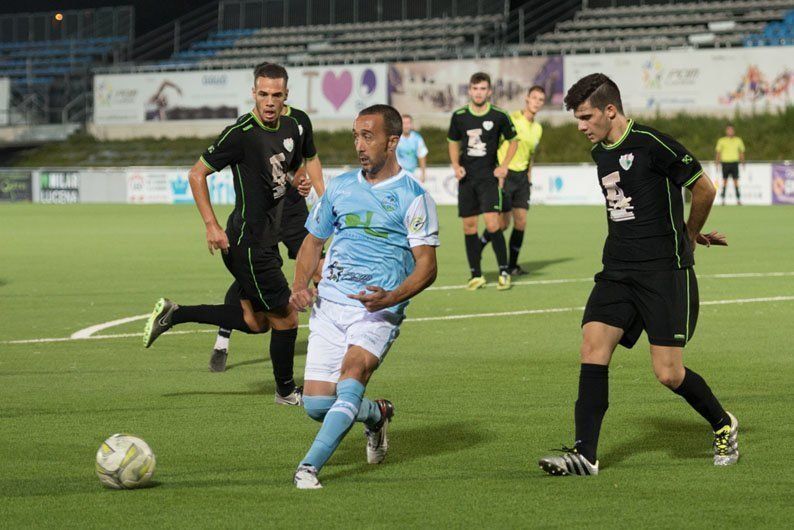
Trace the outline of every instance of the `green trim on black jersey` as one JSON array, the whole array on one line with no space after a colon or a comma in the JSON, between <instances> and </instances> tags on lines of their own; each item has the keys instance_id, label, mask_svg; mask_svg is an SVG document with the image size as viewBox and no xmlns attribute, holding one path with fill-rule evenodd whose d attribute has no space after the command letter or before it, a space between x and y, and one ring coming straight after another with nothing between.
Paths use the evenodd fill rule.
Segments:
<instances>
[{"instance_id":1,"label":"green trim on black jersey","mask_svg":"<svg viewBox=\"0 0 794 530\"><path fill-rule=\"evenodd\" d=\"M245 208L246 210L245 196L241 174L239 170L239 164L234 164L237 171L237 177L239 182L240 188L240 193L242 200L242 211L241 216L243 221L237 243L239 245L241 241L243 236L246 223L245 218Z\"/></svg>"},{"instance_id":2,"label":"green trim on black jersey","mask_svg":"<svg viewBox=\"0 0 794 530\"><path fill-rule=\"evenodd\" d=\"M686 269L686 278L687 300L687 308L686 323L685 340L685 344L689 342L690 336L690 309L691 305L690 292L690 271Z\"/></svg>"},{"instance_id":3,"label":"green trim on black jersey","mask_svg":"<svg viewBox=\"0 0 794 530\"><path fill-rule=\"evenodd\" d=\"M292 108L290 105L286 105L283 107L287 110L281 115L286 116L290 116L291 114Z\"/></svg>"},{"instance_id":4,"label":"green trim on black jersey","mask_svg":"<svg viewBox=\"0 0 794 530\"><path fill-rule=\"evenodd\" d=\"M246 118L245 120L232 127L218 140L217 145L220 146L220 145L229 135L233 130L246 124L250 121L250 118ZM253 116L253 114L250 115Z\"/></svg>"},{"instance_id":5,"label":"green trim on black jersey","mask_svg":"<svg viewBox=\"0 0 794 530\"><path fill-rule=\"evenodd\" d=\"M455 110L454 113L456 115L462 114L468 112L468 105Z\"/></svg>"},{"instance_id":6,"label":"green trim on black jersey","mask_svg":"<svg viewBox=\"0 0 794 530\"><path fill-rule=\"evenodd\" d=\"M209 169L213 171L211 172L217 172L218 170L208 163L203 156L203 155L200 156L200 161Z\"/></svg>"},{"instance_id":7,"label":"green trim on black jersey","mask_svg":"<svg viewBox=\"0 0 794 530\"><path fill-rule=\"evenodd\" d=\"M697 179L701 177L703 173L702 169L699 171L687 181L684 183L684 187L688 187L697 180Z\"/></svg>"},{"instance_id":8,"label":"green trim on black jersey","mask_svg":"<svg viewBox=\"0 0 794 530\"><path fill-rule=\"evenodd\" d=\"M677 153L663 142L655 135L652 133L647 131L637 130L635 132L648 135L652 137L669 151L675 156L677 157L678 155Z\"/></svg>"},{"instance_id":9,"label":"green trim on black jersey","mask_svg":"<svg viewBox=\"0 0 794 530\"><path fill-rule=\"evenodd\" d=\"M674 232L675 253L676 255L677 265L680 270L681 264L681 260L679 252L678 243L678 236L673 215L672 208L672 203L670 189L670 179L665 179L667 189L669 210L671 222L671 226Z\"/></svg>"},{"instance_id":10,"label":"green trim on black jersey","mask_svg":"<svg viewBox=\"0 0 794 530\"><path fill-rule=\"evenodd\" d=\"M279 130L280 126L280 116L277 120L276 127L274 128L269 127L264 124L254 112L253 109L250 113L251 115L259 126L263 129L267 131L275 131Z\"/></svg>"},{"instance_id":11,"label":"green trim on black jersey","mask_svg":"<svg viewBox=\"0 0 794 530\"><path fill-rule=\"evenodd\" d=\"M256 287L260 299L267 310L271 307L265 302L264 298L257 282L256 275L255 275L252 261L251 248L252 247L248 247L248 254L249 264L252 276L253 282Z\"/></svg>"},{"instance_id":12,"label":"green trim on black jersey","mask_svg":"<svg viewBox=\"0 0 794 530\"><path fill-rule=\"evenodd\" d=\"M458 143L461 141L459 140L454 140L448 137L447 136L447 141L450 143Z\"/></svg>"},{"instance_id":13,"label":"green trim on black jersey","mask_svg":"<svg viewBox=\"0 0 794 530\"><path fill-rule=\"evenodd\" d=\"M601 145L604 149L610 150L618 147L626 138L632 130L634 123L633 118L628 121L627 127L622 136L614 143L610 145L605 144L602 140ZM641 130L636 132L642 132Z\"/></svg>"},{"instance_id":14,"label":"green trim on black jersey","mask_svg":"<svg viewBox=\"0 0 794 530\"><path fill-rule=\"evenodd\" d=\"M468 112L472 115L476 117L481 117L485 115L490 111L492 107L490 103L491 102L487 102L485 111L479 114L474 112L471 108L471 103L467 104L466 108Z\"/></svg>"}]
</instances>

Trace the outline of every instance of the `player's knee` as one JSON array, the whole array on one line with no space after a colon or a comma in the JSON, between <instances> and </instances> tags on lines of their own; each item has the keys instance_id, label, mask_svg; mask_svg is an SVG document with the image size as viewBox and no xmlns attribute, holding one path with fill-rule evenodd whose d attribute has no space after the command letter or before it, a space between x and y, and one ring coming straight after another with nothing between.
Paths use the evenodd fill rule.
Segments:
<instances>
[{"instance_id":1,"label":"player's knee","mask_svg":"<svg viewBox=\"0 0 794 530\"><path fill-rule=\"evenodd\" d=\"M245 313L243 317L245 322L249 329L251 334L256 334L268 332L270 328L269 322L263 314L260 318L258 315Z\"/></svg>"},{"instance_id":2,"label":"player's knee","mask_svg":"<svg viewBox=\"0 0 794 530\"><path fill-rule=\"evenodd\" d=\"M304 402L304 408L308 416L315 421L322 422L333 404L336 398L332 396L304 396L303 400Z\"/></svg>"},{"instance_id":3,"label":"player's knee","mask_svg":"<svg viewBox=\"0 0 794 530\"><path fill-rule=\"evenodd\" d=\"M663 370L655 370L655 375L658 381L663 385L668 388L672 390L678 388L683 380L683 374L678 374L675 370L671 369L665 369Z\"/></svg>"},{"instance_id":4,"label":"player's knee","mask_svg":"<svg viewBox=\"0 0 794 530\"><path fill-rule=\"evenodd\" d=\"M585 340L581 343L580 352L580 358L582 363L589 364L608 364L608 362L610 355L608 348L600 345L593 341Z\"/></svg>"}]
</instances>

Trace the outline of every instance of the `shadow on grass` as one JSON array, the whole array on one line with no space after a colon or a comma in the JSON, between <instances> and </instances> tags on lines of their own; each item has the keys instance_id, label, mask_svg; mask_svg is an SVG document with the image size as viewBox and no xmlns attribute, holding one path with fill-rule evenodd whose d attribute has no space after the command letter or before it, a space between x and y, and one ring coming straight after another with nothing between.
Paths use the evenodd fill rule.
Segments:
<instances>
[{"instance_id":1,"label":"shadow on grass","mask_svg":"<svg viewBox=\"0 0 794 530\"><path fill-rule=\"evenodd\" d=\"M253 359L243 360L235 363L227 364L226 371L228 371L243 366L266 363L270 361L268 350L266 345L264 350L259 354L260 356ZM295 357L302 357L306 356L308 344L308 340L302 340L295 343ZM234 356L234 351L230 355Z\"/></svg>"},{"instance_id":2,"label":"shadow on grass","mask_svg":"<svg viewBox=\"0 0 794 530\"><path fill-rule=\"evenodd\" d=\"M248 396L273 394L275 391L275 385L273 381L267 382L263 381L249 384L249 390L229 391L195 390L162 394L162 397L209 396Z\"/></svg>"},{"instance_id":3,"label":"shadow on grass","mask_svg":"<svg viewBox=\"0 0 794 530\"><path fill-rule=\"evenodd\" d=\"M154 480L146 485L132 490L124 489L119 490L103 487L95 476L91 481L85 477L73 478L75 477L56 479L50 476L39 479L5 479L0 482L0 498L13 498L43 496L62 496L89 493L122 495L126 492L138 490L148 490L162 486L161 482Z\"/></svg>"},{"instance_id":4,"label":"shadow on grass","mask_svg":"<svg viewBox=\"0 0 794 530\"><path fill-rule=\"evenodd\" d=\"M657 452L663 452L673 459L685 460L694 459L700 460L709 458L713 454L711 444L713 440L709 426L702 421L690 420L678 420L667 418L648 418L643 423L643 434L637 437L610 448L599 454L599 459L604 462L606 467L617 465L631 456L644 453ZM740 434L746 433L749 429L742 425Z\"/></svg>"},{"instance_id":5,"label":"shadow on grass","mask_svg":"<svg viewBox=\"0 0 794 530\"><path fill-rule=\"evenodd\" d=\"M526 261L519 264L521 267L527 274L526 276L517 276L513 277L513 281L524 279L531 279L544 269L550 266L570 261L575 258L570 257L564 257L547 260ZM499 273L493 272L483 274L487 281L494 283L497 279Z\"/></svg>"}]
</instances>

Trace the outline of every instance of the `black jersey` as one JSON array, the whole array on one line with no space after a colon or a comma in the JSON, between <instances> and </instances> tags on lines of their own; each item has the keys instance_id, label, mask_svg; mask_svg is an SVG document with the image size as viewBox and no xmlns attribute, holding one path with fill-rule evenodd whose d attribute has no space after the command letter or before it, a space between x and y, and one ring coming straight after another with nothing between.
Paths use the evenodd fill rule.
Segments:
<instances>
[{"instance_id":1,"label":"black jersey","mask_svg":"<svg viewBox=\"0 0 794 530\"><path fill-rule=\"evenodd\" d=\"M309 116L303 111L294 107L287 106L285 115L294 118L297 122L302 141L302 149L301 153L304 161L310 160L316 157L317 153L313 138L313 127ZM285 207L304 200L295 187L289 190L285 199Z\"/></svg>"},{"instance_id":2,"label":"black jersey","mask_svg":"<svg viewBox=\"0 0 794 530\"><path fill-rule=\"evenodd\" d=\"M629 120L626 132L618 141L611 145L600 143L593 147L592 156L597 166L599 183L606 200L608 231L602 258L605 269L620 270L672 270L693 266L694 259L685 224L682 187L692 185L703 173L701 165L689 151L669 136Z\"/></svg>"},{"instance_id":3,"label":"black jersey","mask_svg":"<svg viewBox=\"0 0 794 530\"><path fill-rule=\"evenodd\" d=\"M498 165L497 152L502 137L507 140L511 140L516 137L516 132L513 124L508 114L503 110L493 106L489 103L485 112L481 114L474 114L468 105L455 111L452 116L448 133L448 142L463 142L460 158L460 164L465 168L467 177L480 178L493 178L493 170Z\"/></svg>"},{"instance_id":4,"label":"black jersey","mask_svg":"<svg viewBox=\"0 0 794 530\"><path fill-rule=\"evenodd\" d=\"M240 117L234 125L227 127L201 157L202 162L210 169L216 172L229 165L234 178L234 186L236 197L234 210L230 216L226 231L239 244L255 246L270 246L278 244L279 219L276 206L282 200L291 184L292 175L302 162L302 144L297 121L290 117L281 116L275 129L267 127L251 112Z\"/></svg>"}]
</instances>

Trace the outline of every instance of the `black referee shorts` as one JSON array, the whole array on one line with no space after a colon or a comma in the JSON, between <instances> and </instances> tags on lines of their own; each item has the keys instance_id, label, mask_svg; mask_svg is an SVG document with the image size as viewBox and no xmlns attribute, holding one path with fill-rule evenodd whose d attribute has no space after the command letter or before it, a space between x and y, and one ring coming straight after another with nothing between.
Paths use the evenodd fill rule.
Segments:
<instances>
[{"instance_id":1,"label":"black referee shorts","mask_svg":"<svg viewBox=\"0 0 794 530\"><path fill-rule=\"evenodd\" d=\"M693 336L698 318L699 300L696 276L692 267L678 270L660 271L602 271L595 276L595 283L585 308L582 325L591 322L599 322L625 330L619 344L631 349L639 338L642 331L646 331L650 345L684 347Z\"/></svg>"},{"instance_id":2,"label":"black referee shorts","mask_svg":"<svg viewBox=\"0 0 794 530\"><path fill-rule=\"evenodd\" d=\"M722 162L722 169L723 179L726 180L729 178L733 178L736 181L739 177L739 162L727 162L729 163Z\"/></svg>"},{"instance_id":3,"label":"black referee shorts","mask_svg":"<svg viewBox=\"0 0 794 530\"><path fill-rule=\"evenodd\" d=\"M277 246L267 247L258 247L243 245L238 245L231 241L228 253L222 254L224 263L237 282L240 298L250 301L255 311L269 311L288 305L291 292L287 281L281 269L283 262Z\"/></svg>"},{"instance_id":4,"label":"black referee shorts","mask_svg":"<svg viewBox=\"0 0 794 530\"><path fill-rule=\"evenodd\" d=\"M476 216L485 213L502 211L502 202L503 198L502 191L498 185L498 181L493 175L476 177L468 175L459 181L458 194L458 214L461 218Z\"/></svg>"},{"instance_id":5,"label":"black referee shorts","mask_svg":"<svg viewBox=\"0 0 794 530\"><path fill-rule=\"evenodd\" d=\"M527 175L527 171L508 171L503 190L503 206L502 211L506 212L510 211L514 208L529 209L530 195L530 187Z\"/></svg>"}]
</instances>

